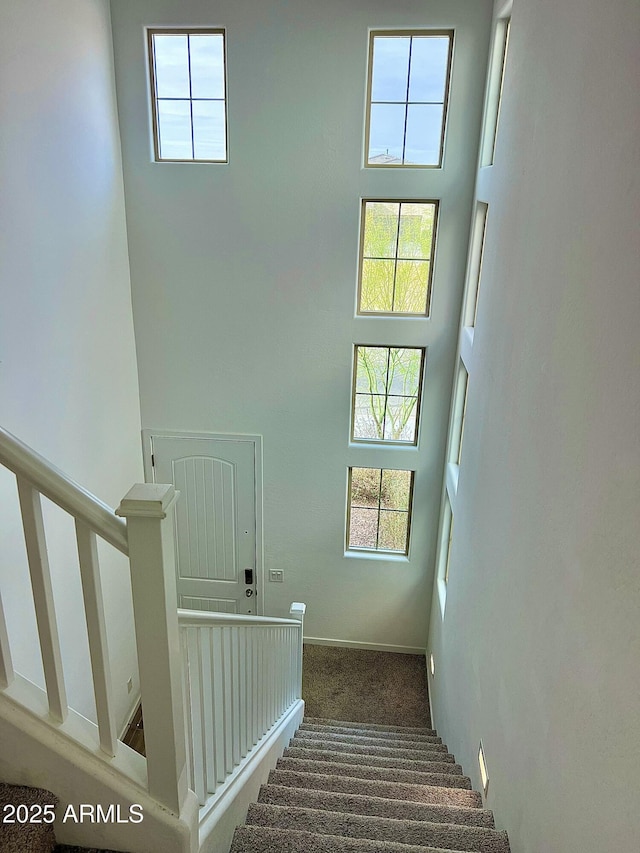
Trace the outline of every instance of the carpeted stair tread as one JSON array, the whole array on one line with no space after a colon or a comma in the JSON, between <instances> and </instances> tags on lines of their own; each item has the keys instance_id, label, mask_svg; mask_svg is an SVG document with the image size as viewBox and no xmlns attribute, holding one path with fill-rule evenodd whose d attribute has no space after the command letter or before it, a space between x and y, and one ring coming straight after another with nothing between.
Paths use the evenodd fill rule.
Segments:
<instances>
[{"instance_id":1,"label":"carpeted stair tread","mask_svg":"<svg viewBox=\"0 0 640 853\"><path fill-rule=\"evenodd\" d=\"M416 785L432 785L456 788L471 789L471 782L469 778L462 775L462 768L458 765L442 765L448 769L427 773L421 773L393 768L383 768L366 765L357 765L329 762L307 761L303 759L287 758L280 758L276 765L277 769L311 773L320 773L394 782L401 782Z\"/></svg>"},{"instance_id":2,"label":"carpeted stair tread","mask_svg":"<svg viewBox=\"0 0 640 853\"><path fill-rule=\"evenodd\" d=\"M365 815L384 816L401 820L429 821L437 823L456 824L494 829L493 813L486 809L412 802L360 794L341 793L333 791L315 790L268 784L261 787L258 801L275 805L300 807Z\"/></svg>"},{"instance_id":3,"label":"carpeted stair tread","mask_svg":"<svg viewBox=\"0 0 640 853\"><path fill-rule=\"evenodd\" d=\"M305 831L293 830L284 831L267 827L249 826L241 826L236 829L229 853L452 853L452 851L423 846L407 845L395 842L385 842L325 835Z\"/></svg>"},{"instance_id":4,"label":"carpeted stair tread","mask_svg":"<svg viewBox=\"0 0 640 853\"><path fill-rule=\"evenodd\" d=\"M379 746L381 742L380 738L357 734L353 735L327 732L322 735L322 740L328 741L341 742L345 742L370 746ZM423 736L421 740L409 739L403 739L401 748L414 749L428 748L432 744L442 744L442 738L435 736ZM294 736L301 739L318 739L319 733L314 731L306 731L302 729L298 729Z\"/></svg>"},{"instance_id":5,"label":"carpeted stair tread","mask_svg":"<svg viewBox=\"0 0 640 853\"><path fill-rule=\"evenodd\" d=\"M337 726L327 726L303 722L299 727L299 730L315 732L356 736L363 736L392 741L399 740L409 740L420 741L425 739L438 737L436 730L428 730L425 732L397 732L382 730L369 729L364 726L358 728L354 728Z\"/></svg>"},{"instance_id":6,"label":"carpeted stair tread","mask_svg":"<svg viewBox=\"0 0 640 853\"><path fill-rule=\"evenodd\" d=\"M4 823L0 824L0 850L4 853L52 853L56 845L53 825L45 823ZM0 783L0 814L5 815L5 806L10 805L18 806L24 805L30 808L29 814L33 815L32 806L58 805L58 799L48 791L38 788Z\"/></svg>"},{"instance_id":7,"label":"carpeted stair tread","mask_svg":"<svg viewBox=\"0 0 640 853\"><path fill-rule=\"evenodd\" d=\"M304 716L304 724L308 724L328 726L334 726L351 729L353 728L387 732L405 732L427 734L427 735L436 734L435 730L429 728L380 724L346 721L334 719L319 718Z\"/></svg>"},{"instance_id":8,"label":"carpeted stair tread","mask_svg":"<svg viewBox=\"0 0 640 853\"><path fill-rule=\"evenodd\" d=\"M270 771L268 779L269 784L289 786L319 790L358 794L422 803L428 803L478 808L482 808L482 798L478 792L466 789L433 785L384 781L377 779L365 779L348 776L275 769Z\"/></svg>"},{"instance_id":9,"label":"carpeted stair tread","mask_svg":"<svg viewBox=\"0 0 640 853\"><path fill-rule=\"evenodd\" d=\"M365 764L373 766L412 770L419 772L432 772L437 768L455 764L454 756L447 753L426 753L423 760L406 759L390 756L384 756L328 750L319 750L295 747L287 747L284 752L284 757L298 758L302 759L351 764Z\"/></svg>"},{"instance_id":10,"label":"carpeted stair tread","mask_svg":"<svg viewBox=\"0 0 640 853\"><path fill-rule=\"evenodd\" d=\"M321 750L325 751L330 750L338 752L349 752L355 754L375 755L420 760L431 760L431 756L437 753L445 755L449 755L446 745L438 744L430 744L428 748L416 749L402 749L394 746L388 747L382 744L378 746L364 745L358 743L344 742L336 742L329 740L299 738L295 737L290 740L290 747Z\"/></svg>"},{"instance_id":11,"label":"carpeted stair tread","mask_svg":"<svg viewBox=\"0 0 640 853\"><path fill-rule=\"evenodd\" d=\"M364 838L380 841L392 841L408 845L425 846L478 853L510 853L506 833L490 829L424 821L400 820L383 816L369 816L299 807L289 807L260 803L254 803L249 806L246 823L250 825L269 826L277 829L306 831L349 838Z\"/></svg>"}]
</instances>

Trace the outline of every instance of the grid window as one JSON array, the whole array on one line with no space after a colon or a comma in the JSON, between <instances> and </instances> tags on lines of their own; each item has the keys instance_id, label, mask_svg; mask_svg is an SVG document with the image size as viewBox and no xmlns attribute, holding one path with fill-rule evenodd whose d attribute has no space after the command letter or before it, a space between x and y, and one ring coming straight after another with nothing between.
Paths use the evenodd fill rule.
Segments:
<instances>
[{"instance_id":1,"label":"grid window","mask_svg":"<svg viewBox=\"0 0 640 853\"><path fill-rule=\"evenodd\" d=\"M155 160L163 161L227 162L226 91L224 30L212 30L192 32L182 30L158 31L150 30L148 34L151 81Z\"/></svg>"},{"instance_id":2,"label":"grid window","mask_svg":"<svg viewBox=\"0 0 640 853\"><path fill-rule=\"evenodd\" d=\"M417 444L418 422L425 350L421 348L406 348L357 345L355 349L353 394L352 437L353 441L367 441Z\"/></svg>"},{"instance_id":3,"label":"grid window","mask_svg":"<svg viewBox=\"0 0 640 853\"><path fill-rule=\"evenodd\" d=\"M412 166L441 167L453 37L452 31L419 31L414 33L406 32L371 32L370 45L368 107L366 130L366 166Z\"/></svg>"},{"instance_id":4,"label":"grid window","mask_svg":"<svg viewBox=\"0 0 640 853\"><path fill-rule=\"evenodd\" d=\"M347 548L351 550L370 550L400 553L406 555L408 551L413 482L414 472L405 470L366 468L354 468L349 468L349 494L347 528Z\"/></svg>"},{"instance_id":5,"label":"grid window","mask_svg":"<svg viewBox=\"0 0 640 853\"><path fill-rule=\"evenodd\" d=\"M428 316L430 310L433 255L437 223L438 203L434 201L403 201L363 200L362 228L358 296L358 314L398 314Z\"/></svg>"}]
</instances>

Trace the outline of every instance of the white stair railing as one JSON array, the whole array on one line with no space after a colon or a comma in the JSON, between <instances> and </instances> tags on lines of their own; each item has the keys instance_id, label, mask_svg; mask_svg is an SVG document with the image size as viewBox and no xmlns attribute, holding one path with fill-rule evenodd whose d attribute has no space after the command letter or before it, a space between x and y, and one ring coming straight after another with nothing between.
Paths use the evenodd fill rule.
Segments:
<instances>
[{"instance_id":1,"label":"white stair railing","mask_svg":"<svg viewBox=\"0 0 640 853\"><path fill-rule=\"evenodd\" d=\"M293 603L290 612L294 618L287 619L182 610L178 612L182 646L185 712L187 723L187 750L190 785L202 806L222 788L242 762L248 759L261 741L301 698L302 647L304 604Z\"/></svg>"},{"instance_id":2,"label":"white stair railing","mask_svg":"<svg viewBox=\"0 0 640 853\"><path fill-rule=\"evenodd\" d=\"M67 736L74 737L65 722L69 715L64 674L40 496L44 495L74 518L96 709L98 754L114 768L126 773L126 761L120 766L114 759L118 750L110 663L96 540L97 535L130 558L132 595L145 730L147 789L154 799L178 816L187 798L187 776L175 575L172 507L177 495L172 485L140 484L134 486L122 501L117 513L128 520L124 521L114 511L10 433L0 428L0 463L16 474L25 541L51 725ZM0 597L0 695L19 705L25 691L14 689L19 679L12 662L11 641Z\"/></svg>"}]
</instances>

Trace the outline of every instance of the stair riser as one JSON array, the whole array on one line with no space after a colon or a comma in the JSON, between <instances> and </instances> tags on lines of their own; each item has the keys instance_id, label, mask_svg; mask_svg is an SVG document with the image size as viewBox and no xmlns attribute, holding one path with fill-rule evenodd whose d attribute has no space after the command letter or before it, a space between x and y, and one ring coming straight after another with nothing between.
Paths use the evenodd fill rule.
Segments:
<instances>
[{"instance_id":1,"label":"stair riser","mask_svg":"<svg viewBox=\"0 0 640 853\"><path fill-rule=\"evenodd\" d=\"M448 762L433 761L422 762L419 767L413 766L396 767L392 764L382 764L373 760L378 756L362 755L351 755L338 752L330 752L324 753L306 749L293 749L289 748L284 751L284 758L294 758L300 761L322 762L324 764L348 764L358 767L376 767L381 770L404 771L411 773L453 773L462 777L462 766ZM414 765L419 762L408 762L409 765Z\"/></svg>"},{"instance_id":2,"label":"stair riser","mask_svg":"<svg viewBox=\"0 0 640 853\"><path fill-rule=\"evenodd\" d=\"M346 794L330 791L321 791L274 785L262 785L258 801L274 805L293 806L364 815L385 816L403 820L426 820L431 822L475 826L494 829L494 822L492 812L485 809L434 805L423 803L406 802L356 794Z\"/></svg>"},{"instance_id":3,"label":"stair riser","mask_svg":"<svg viewBox=\"0 0 640 853\"><path fill-rule=\"evenodd\" d=\"M336 743L332 741L301 738L295 737L291 739L290 746L295 747L327 751L346 752L355 754L372 755L401 758L412 760L430 760L429 756L439 753L449 755L446 745L430 745L428 749L401 749L382 746L361 745L357 743L345 742Z\"/></svg>"},{"instance_id":4,"label":"stair riser","mask_svg":"<svg viewBox=\"0 0 640 853\"><path fill-rule=\"evenodd\" d=\"M434 847L479 853L510 853L505 834L494 830L415 821L403 821L381 817L362 816L294 807L287 808L263 804L251 804L246 820L248 825L268 826L280 829L306 831L335 836L394 842L413 845Z\"/></svg>"},{"instance_id":5,"label":"stair riser","mask_svg":"<svg viewBox=\"0 0 640 853\"><path fill-rule=\"evenodd\" d=\"M392 725L347 721L310 717L305 716L304 720L304 724L308 724L328 726L335 726L343 728L363 728L375 731L392 732L404 732L422 734L436 734L435 730L425 727L413 727Z\"/></svg>"},{"instance_id":6,"label":"stair riser","mask_svg":"<svg viewBox=\"0 0 640 853\"><path fill-rule=\"evenodd\" d=\"M431 847L402 845L394 842L382 842L365 839L351 839L298 831L284 831L267 827L241 826L236 831L229 853L293 853L451 853L453 852Z\"/></svg>"},{"instance_id":7,"label":"stair riser","mask_svg":"<svg viewBox=\"0 0 640 853\"><path fill-rule=\"evenodd\" d=\"M462 775L462 771L460 765L446 765L448 769L444 771L435 771L431 773L417 773L409 771L375 767L364 765L353 765L325 762L317 762L288 758L283 758L277 761L276 769L290 770L296 772L316 773L347 776L356 778L400 782L415 785L431 785L470 789L471 785L469 778Z\"/></svg>"},{"instance_id":8,"label":"stair riser","mask_svg":"<svg viewBox=\"0 0 640 853\"><path fill-rule=\"evenodd\" d=\"M415 785L362 779L351 777L276 770L269 772L268 784L308 788L315 790L358 794L414 802L477 808L482 808L482 799L479 793L470 790L428 785Z\"/></svg>"},{"instance_id":9,"label":"stair riser","mask_svg":"<svg viewBox=\"0 0 640 853\"><path fill-rule=\"evenodd\" d=\"M337 743L344 742L359 744L365 746L380 746L380 738L345 734L328 733L321 738L327 741L332 741ZM430 744L441 744L442 740L438 737L425 737L421 740L409 739L402 739L402 746L398 748L415 749L421 749L426 747ZM302 729L298 729L293 737L300 738L318 739L318 732L306 731ZM393 746L397 743L394 741Z\"/></svg>"},{"instance_id":10,"label":"stair riser","mask_svg":"<svg viewBox=\"0 0 640 853\"><path fill-rule=\"evenodd\" d=\"M432 772L434 769L433 765L440 767L452 766L456 763L451 755L435 753L423 761L409 760L398 758L374 755L367 755L356 753L317 750L294 747L287 747L284 752L284 757L351 764L364 764L372 766L411 770L418 772Z\"/></svg>"},{"instance_id":11,"label":"stair riser","mask_svg":"<svg viewBox=\"0 0 640 853\"><path fill-rule=\"evenodd\" d=\"M351 736L361 736L380 739L389 741L402 740L408 740L419 741L430 738L437 738L437 733L433 730L428 730L423 733L377 731L373 729L361 728L350 728L334 726L324 726L305 723L300 725L299 730L306 731Z\"/></svg>"}]
</instances>

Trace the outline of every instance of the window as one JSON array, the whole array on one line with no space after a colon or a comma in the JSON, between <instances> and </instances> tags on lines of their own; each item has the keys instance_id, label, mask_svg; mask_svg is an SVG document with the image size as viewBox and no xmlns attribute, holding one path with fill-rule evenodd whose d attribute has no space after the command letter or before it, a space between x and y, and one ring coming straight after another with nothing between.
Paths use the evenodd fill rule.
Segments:
<instances>
[{"instance_id":1,"label":"window","mask_svg":"<svg viewBox=\"0 0 640 853\"><path fill-rule=\"evenodd\" d=\"M364 200L362 210L361 245L358 292L358 314L398 314L428 316L430 310L432 271L432 260L437 222L438 203L434 201L404 201Z\"/></svg>"},{"instance_id":2,"label":"window","mask_svg":"<svg viewBox=\"0 0 640 853\"><path fill-rule=\"evenodd\" d=\"M467 402L468 386L468 374L464 364L460 360L459 368L454 395L454 404L452 412L452 419L449 452L449 461L460 466L461 453Z\"/></svg>"},{"instance_id":3,"label":"window","mask_svg":"<svg viewBox=\"0 0 640 853\"><path fill-rule=\"evenodd\" d=\"M194 32L183 30L148 30L155 159L161 161L227 162L226 91L224 30L201 30Z\"/></svg>"},{"instance_id":4,"label":"window","mask_svg":"<svg viewBox=\"0 0 640 853\"><path fill-rule=\"evenodd\" d=\"M451 505L448 496L445 499L445 503L443 515L441 522L439 553L439 577L446 587L449 581L449 575L451 548L453 536L453 517Z\"/></svg>"},{"instance_id":5,"label":"window","mask_svg":"<svg viewBox=\"0 0 640 853\"><path fill-rule=\"evenodd\" d=\"M365 135L366 166L412 166L441 167L453 38L452 31L397 32L371 32L370 44L367 121Z\"/></svg>"},{"instance_id":6,"label":"window","mask_svg":"<svg viewBox=\"0 0 640 853\"><path fill-rule=\"evenodd\" d=\"M475 328L477 312L479 291L484 251L488 206L485 202L477 202L476 210L472 228L471 241L467 279L464 315L463 316L463 325Z\"/></svg>"},{"instance_id":7,"label":"window","mask_svg":"<svg viewBox=\"0 0 640 853\"><path fill-rule=\"evenodd\" d=\"M481 150L481 166L488 166L493 164L494 160L499 118L507 56L510 27L510 18L497 19L488 76L483 135Z\"/></svg>"},{"instance_id":8,"label":"window","mask_svg":"<svg viewBox=\"0 0 640 853\"><path fill-rule=\"evenodd\" d=\"M413 483L414 472L405 470L366 468L355 468L349 468L349 490L347 528L347 548L351 550L364 550L394 552L407 555L408 551Z\"/></svg>"},{"instance_id":9,"label":"window","mask_svg":"<svg viewBox=\"0 0 640 853\"><path fill-rule=\"evenodd\" d=\"M391 442L417 444L419 410L425 350L421 348L408 348L359 345L355 347L352 422L352 440L360 441Z\"/></svg>"}]
</instances>

